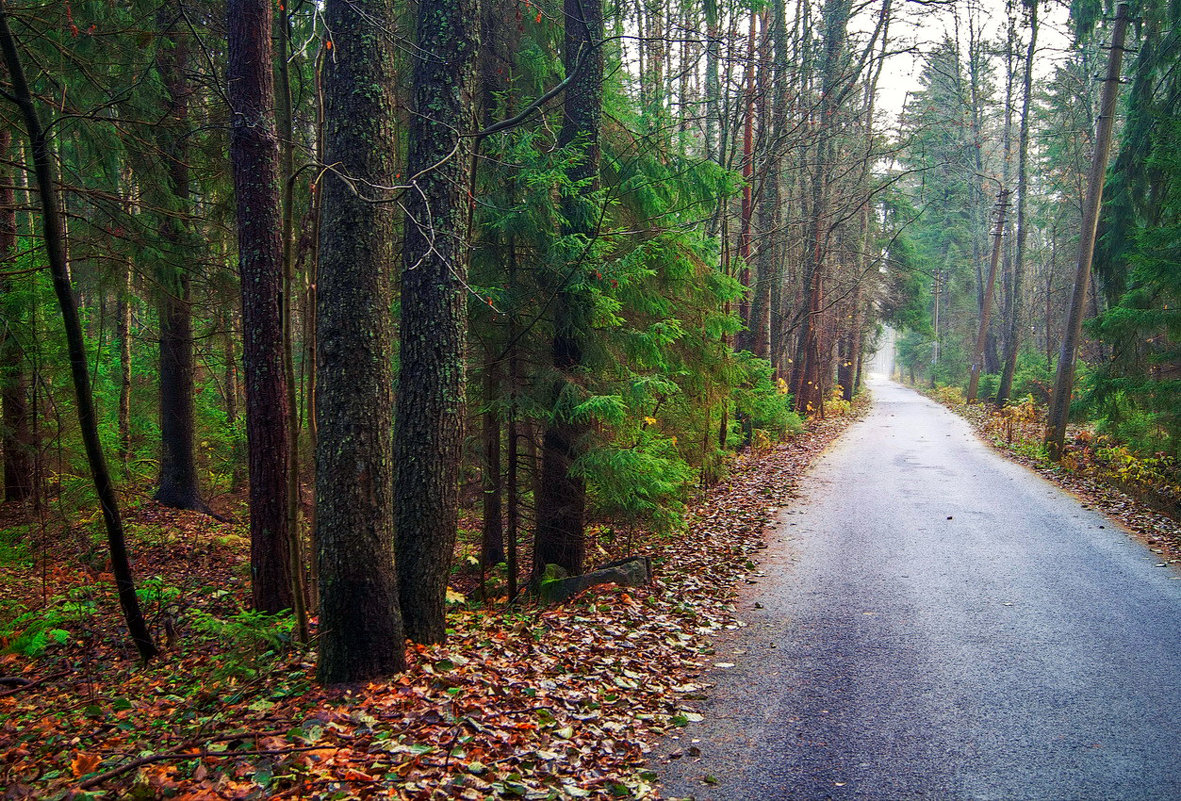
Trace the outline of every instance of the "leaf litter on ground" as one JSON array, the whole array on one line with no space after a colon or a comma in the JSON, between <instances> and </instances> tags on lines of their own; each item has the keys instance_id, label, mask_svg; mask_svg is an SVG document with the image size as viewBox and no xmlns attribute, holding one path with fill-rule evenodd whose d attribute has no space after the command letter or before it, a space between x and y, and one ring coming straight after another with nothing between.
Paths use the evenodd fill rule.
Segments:
<instances>
[{"instance_id":1,"label":"leaf litter on ground","mask_svg":"<svg viewBox=\"0 0 1181 801\"><path fill-rule=\"evenodd\" d=\"M1005 417L987 404L943 404L966 419L982 439L1008 458L1026 466L1078 498L1085 507L1096 509L1112 518L1155 553L1163 557L1162 566L1181 564L1181 488L1171 486L1157 487L1151 500L1136 490L1142 489L1125 482L1096 456L1095 435L1088 427L1071 425L1068 429L1065 457L1059 464L1044 457L1041 447L1044 430L1044 415L1033 414L1019 424L1005 429Z\"/></svg>"},{"instance_id":2,"label":"leaf litter on ground","mask_svg":"<svg viewBox=\"0 0 1181 801\"><path fill-rule=\"evenodd\" d=\"M0 692L0 782L6 798L344 799L353 798L658 798L657 778L645 763L653 740L702 716L696 705L708 688L700 678L711 664L709 635L739 626L734 613L735 584L756 569L765 529L792 496L804 468L848 425L849 417L810 422L807 432L771 450L737 457L726 481L706 491L693 507L687 531L673 536L637 535L631 548L653 557L654 579L644 588L595 587L563 605L547 608L530 605L452 610L447 644L409 647L410 668L398 677L348 688L326 689L315 685L313 651L226 640L194 625L193 620L229 620L246 596L246 543L240 526L145 504L130 517L133 528L157 533L138 543L137 575L157 577L158 608L150 609L159 637L175 631L175 644L148 667L139 667L118 633L118 613L101 568L48 567L49 558L0 579L0 590L45 598L84 597L94 611L69 624L65 642L52 644L36 658L10 653L0 657L0 673L42 682Z\"/></svg>"}]
</instances>

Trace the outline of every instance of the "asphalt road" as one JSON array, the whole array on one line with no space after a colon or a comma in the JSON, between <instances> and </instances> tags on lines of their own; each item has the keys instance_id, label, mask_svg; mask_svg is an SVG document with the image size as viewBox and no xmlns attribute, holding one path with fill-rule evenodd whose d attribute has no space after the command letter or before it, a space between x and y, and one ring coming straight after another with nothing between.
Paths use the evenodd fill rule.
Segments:
<instances>
[{"instance_id":1,"label":"asphalt road","mask_svg":"<svg viewBox=\"0 0 1181 801\"><path fill-rule=\"evenodd\" d=\"M1022 467L1004 460L978 441L964 421L919 395L892 383L874 383L875 409L824 456L804 482L804 498L783 514L758 580L744 592L738 614L749 626L721 640L713 662L734 665L712 669L703 722L691 724L663 748L683 755L655 767L666 783L665 796L704 799L1045 799L1051 801L1121 799L1181 800L1181 575L1103 517Z\"/></svg>"}]
</instances>

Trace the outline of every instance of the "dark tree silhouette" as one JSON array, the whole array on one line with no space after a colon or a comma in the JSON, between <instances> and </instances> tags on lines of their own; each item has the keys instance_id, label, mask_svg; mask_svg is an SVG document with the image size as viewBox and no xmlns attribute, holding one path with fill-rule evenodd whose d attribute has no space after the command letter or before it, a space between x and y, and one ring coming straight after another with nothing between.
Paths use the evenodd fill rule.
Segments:
<instances>
[{"instance_id":1,"label":"dark tree silhouette","mask_svg":"<svg viewBox=\"0 0 1181 801\"><path fill-rule=\"evenodd\" d=\"M244 336L243 353L250 486L252 591L256 610L275 612L294 607L287 495L290 444L282 341L281 306L282 277L278 147L274 117L275 98L272 68L272 7L269 0L230 0L227 7L229 38L227 85L232 117L231 157L237 206L238 238Z\"/></svg>"}]
</instances>

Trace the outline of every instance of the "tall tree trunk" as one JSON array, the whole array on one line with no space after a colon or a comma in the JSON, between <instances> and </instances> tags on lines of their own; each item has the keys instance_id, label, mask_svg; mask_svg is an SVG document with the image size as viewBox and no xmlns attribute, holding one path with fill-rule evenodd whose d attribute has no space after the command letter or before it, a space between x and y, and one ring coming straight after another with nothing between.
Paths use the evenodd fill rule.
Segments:
<instances>
[{"instance_id":1,"label":"tall tree trunk","mask_svg":"<svg viewBox=\"0 0 1181 801\"><path fill-rule=\"evenodd\" d=\"M290 455L287 478L287 528L290 544L294 607L300 641L306 643L309 635L306 605L304 547L299 524L301 500L300 465L300 420L296 388L294 348L293 299L295 291L294 191L295 185L293 112L288 62L290 47L290 23L286 4L279 3L280 13L275 19L276 38L280 45L276 66L279 135L280 139L280 176L282 191L282 211L281 250L283 277L281 295L282 343L284 377L287 397L287 425L290 440Z\"/></svg>"},{"instance_id":2,"label":"tall tree trunk","mask_svg":"<svg viewBox=\"0 0 1181 801\"><path fill-rule=\"evenodd\" d=\"M405 197L406 218L402 262L400 369L394 439L396 473L394 489L400 599L407 636L416 642L440 642L445 639L445 594L458 526L458 474L464 430L464 354L466 319L466 281L470 211L467 193L471 164L472 88L480 22L476 0L440 0L419 5L413 80L415 113L410 124L407 171L413 185Z\"/></svg>"},{"instance_id":3,"label":"tall tree trunk","mask_svg":"<svg viewBox=\"0 0 1181 801\"><path fill-rule=\"evenodd\" d=\"M845 73L845 52L851 3L847 0L826 0L824 11L824 54L821 77L821 89L815 163L811 180L811 208L808 217L804 272L806 312L792 382L797 411L824 415L824 388L831 366L826 355L829 349L824 345L825 269L829 232L830 175L835 157L835 144L840 84L851 79Z\"/></svg>"},{"instance_id":4,"label":"tall tree trunk","mask_svg":"<svg viewBox=\"0 0 1181 801\"><path fill-rule=\"evenodd\" d=\"M844 401L852 401L856 388L856 375L861 346L861 309L863 301L862 279L854 278L856 282L851 301L844 316L843 330L838 343L838 357L837 378Z\"/></svg>"},{"instance_id":5,"label":"tall tree trunk","mask_svg":"<svg viewBox=\"0 0 1181 801\"><path fill-rule=\"evenodd\" d=\"M988 221L985 200L987 193L983 184L987 179L984 166L985 106L983 99L984 68L987 63L975 8L968 8L968 75L970 126L969 139L974 176L969 185L969 199L971 215L971 262L976 274L977 304L978 313L983 311L985 294L984 255L986 250Z\"/></svg>"},{"instance_id":6,"label":"tall tree trunk","mask_svg":"<svg viewBox=\"0 0 1181 801\"><path fill-rule=\"evenodd\" d=\"M705 158L721 165L725 160L725 145L726 123L722 117L721 88L719 70L722 34L719 22L717 0L704 0L704 9L707 32L705 88L706 113L705 130ZM712 213L706 223L706 236L718 237L720 250L718 268L723 275L729 275L729 245L725 231L727 198L719 193ZM723 448L728 437L728 399L722 399L720 413L721 421L717 431L717 438ZM721 344L724 354L728 347L728 335L722 333ZM728 317L730 312L730 301L726 300L722 312Z\"/></svg>"},{"instance_id":7,"label":"tall tree trunk","mask_svg":"<svg viewBox=\"0 0 1181 801\"><path fill-rule=\"evenodd\" d=\"M121 277L117 307L117 338L119 342L120 362L120 387L118 413L119 458L125 471L129 469L132 443L131 419L132 355L131 341L132 305L131 281L132 264L129 259L123 266L123 273Z\"/></svg>"},{"instance_id":8,"label":"tall tree trunk","mask_svg":"<svg viewBox=\"0 0 1181 801\"><path fill-rule=\"evenodd\" d=\"M243 353L250 488L252 593L255 609L275 613L294 606L288 514L288 479L290 448L282 339L281 294L282 290L281 227L278 148L274 120L275 97L272 66L272 6L269 0L230 0L227 7L229 39L227 85L232 117L231 156L237 204L239 264L242 291Z\"/></svg>"},{"instance_id":9,"label":"tall tree trunk","mask_svg":"<svg viewBox=\"0 0 1181 801\"><path fill-rule=\"evenodd\" d=\"M4 480L4 500L9 501L23 500L30 495L33 483L31 454L32 440L29 417L28 388L24 354L16 335L16 324L25 317L24 302L15 294L14 277L5 277L0 280L0 301L3 305L3 328L0 332L0 395ZM17 248L17 212L14 179L6 172L0 179L0 270L7 271L13 269ZM14 160L11 133L6 127L0 130L0 160Z\"/></svg>"},{"instance_id":10,"label":"tall tree trunk","mask_svg":"<svg viewBox=\"0 0 1181 801\"><path fill-rule=\"evenodd\" d=\"M848 316L844 358L840 359L840 367L844 372L839 381L844 401L851 401L860 388L864 353L864 335L868 313L866 295L873 297L873 285L879 272L876 266L879 257L875 250L875 227L873 211L872 171L873 167L874 115L878 86L885 64L889 47L892 0L885 0L880 11L878 29L881 42L875 65L865 86L863 107L864 123L863 135L866 155L861 164L860 185L865 194L858 217L857 241L859 248L859 258L855 260L855 286L851 312Z\"/></svg>"},{"instance_id":11,"label":"tall tree trunk","mask_svg":"<svg viewBox=\"0 0 1181 801\"><path fill-rule=\"evenodd\" d=\"M324 191L322 180L311 184L308 266L305 272L304 303L305 336L304 351L307 382L304 398L306 413L308 445L313 457L313 471L318 470L315 455L319 450L319 434L316 401L318 394L318 362L317 351L319 339L317 313L317 287L321 248ZM326 58L330 51L321 44L315 67L315 161L319 164L326 163L326 132L324 81ZM319 551L320 553L317 493L313 486L313 496L308 519L309 537L312 557L309 566L308 596L313 609L320 609ZM396 122L392 120L386 122L390 129L395 129ZM396 571L391 564L389 568L396 584ZM392 460L392 437L388 452ZM392 396L386 405L392 407Z\"/></svg>"},{"instance_id":12,"label":"tall tree trunk","mask_svg":"<svg viewBox=\"0 0 1181 801\"><path fill-rule=\"evenodd\" d=\"M780 230L782 215L782 193L781 189L782 155L781 139L786 125L788 83L784 74L788 57L785 0L775 0L769 27L769 37L772 47L771 57L765 67L771 108L769 123L764 126L763 141L763 185L758 214L760 235L750 321L750 349L754 355L764 359L771 359L772 298L774 285L780 280L783 235Z\"/></svg>"},{"instance_id":13,"label":"tall tree trunk","mask_svg":"<svg viewBox=\"0 0 1181 801\"><path fill-rule=\"evenodd\" d=\"M132 441L131 417L132 363L132 343L131 339L133 294L132 289L133 260L129 255L123 263L118 290L116 333L119 347L120 361L119 400L117 416L118 434L118 456L125 475L130 468ZM135 200L136 192L133 173L129 167L125 172L124 183L126 194L123 204L124 213L130 215L137 211Z\"/></svg>"},{"instance_id":14,"label":"tall tree trunk","mask_svg":"<svg viewBox=\"0 0 1181 801\"><path fill-rule=\"evenodd\" d=\"M1018 150L1016 251L1012 276L1011 302L1009 312L1005 357L996 399L996 406L1004 406L1010 398L1014 373L1022 339L1022 324L1024 297L1025 252L1029 226L1026 216L1028 196L1028 153L1033 65L1039 28L1038 23L1038 0L1024 0L1030 16L1030 34L1024 66L1022 107L1019 134Z\"/></svg>"},{"instance_id":15,"label":"tall tree trunk","mask_svg":"<svg viewBox=\"0 0 1181 801\"><path fill-rule=\"evenodd\" d=\"M42 211L43 235L55 292L63 320L77 407L78 420L90 469L107 531L109 552L119 600L130 635L142 659L148 661L158 653L139 607L118 504L99 437L83 334L66 258L63 223L56 194L56 176L51 151L24 74L16 43L9 28L7 9L0 3L0 51L8 71L12 96L22 115L30 143Z\"/></svg>"},{"instance_id":16,"label":"tall tree trunk","mask_svg":"<svg viewBox=\"0 0 1181 801\"><path fill-rule=\"evenodd\" d=\"M1009 191L1003 187L997 197L997 220L994 233L990 262L984 284L984 294L980 312L977 337L970 366L970 378L967 394L967 403L974 403L977 399L978 382L983 365L993 301L994 286L1003 238Z\"/></svg>"},{"instance_id":17,"label":"tall tree trunk","mask_svg":"<svg viewBox=\"0 0 1181 801\"><path fill-rule=\"evenodd\" d=\"M518 591L518 550L520 519L520 477L518 449L521 433L518 426L518 395L520 391L520 370L518 345L519 327L516 315L512 314L509 321L508 380L509 386L506 455L506 519L508 586L508 597L510 602L515 599ZM516 282L517 258L514 239L510 237L508 248L508 287L514 287Z\"/></svg>"},{"instance_id":18,"label":"tall tree trunk","mask_svg":"<svg viewBox=\"0 0 1181 801\"><path fill-rule=\"evenodd\" d=\"M973 184L973 206L976 211L976 220L974 226L980 233L973 233L973 258L978 278L978 310L983 317L986 291L993 293L995 302L995 273L992 279L986 280L983 264L985 256L990 250L987 233L988 221L987 199L988 195L983 183L985 179L984 143L987 135L985 118L986 108L984 97L985 70L988 64L986 49L988 45L981 37L979 29L974 27L971 32L972 37L969 47L971 90L973 154L975 171L979 180ZM998 372L1000 363L994 320L990 313L981 360L981 371L988 373Z\"/></svg>"},{"instance_id":19,"label":"tall tree trunk","mask_svg":"<svg viewBox=\"0 0 1181 801\"><path fill-rule=\"evenodd\" d=\"M482 423L484 458L481 472L483 497L481 571L506 561L504 521L505 482L501 463L503 418L499 408L500 395L504 390L500 364L508 352L516 349L515 331L510 331L510 338L506 344L494 336L485 341L483 374L484 384ZM503 110L506 117L512 118L514 105L512 94L512 59L520 45L520 31L512 21L513 4L504 0L481 0L481 27L478 75L481 118L485 127L496 123L498 96L504 96ZM503 250L506 254L505 286L511 292L515 284L514 246L511 235ZM478 158L473 163L473 187ZM508 348L505 353L498 352L505 344ZM510 314L511 329L515 314Z\"/></svg>"},{"instance_id":20,"label":"tall tree trunk","mask_svg":"<svg viewBox=\"0 0 1181 801\"><path fill-rule=\"evenodd\" d=\"M665 84L664 83L665 50L666 46L664 32L664 0L642 0L644 26L643 30L645 57L644 65L645 77L641 84L646 90L642 108L643 118L648 124L649 132L663 138Z\"/></svg>"},{"instance_id":21,"label":"tall tree trunk","mask_svg":"<svg viewBox=\"0 0 1181 801\"><path fill-rule=\"evenodd\" d=\"M720 43L721 33L719 28L717 0L704 0L704 10L707 31L705 89L706 114L705 125L705 157L720 164L722 158L718 148L719 138L719 129L724 125L720 115L720 92L719 73ZM708 234L717 234L716 216L710 219Z\"/></svg>"},{"instance_id":22,"label":"tall tree trunk","mask_svg":"<svg viewBox=\"0 0 1181 801\"><path fill-rule=\"evenodd\" d=\"M161 128L160 150L165 156L168 177L167 198L172 214L164 219L162 237L169 245L168 261L159 267L160 298L160 378L159 382L161 443L158 486L154 498L165 506L210 512L201 497L195 460L195 439L194 370L190 280L187 268L178 263L192 244L187 221L191 194L187 151L189 88L186 73L187 46L179 33L178 19L173 11L165 10L158 14L162 45L157 57L157 64L167 97L167 124Z\"/></svg>"},{"instance_id":23,"label":"tall tree trunk","mask_svg":"<svg viewBox=\"0 0 1181 801\"><path fill-rule=\"evenodd\" d=\"M165 287L161 305L160 360L160 406L161 452L158 486L154 498L163 505L206 512L210 511L200 496L194 450L194 363L188 276L180 273L174 276L177 281L171 288Z\"/></svg>"},{"instance_id":24,"label":"tall tree trunk","mask_svg":"<svg viewBox=\"0 0 1181 801\"><path fill-rule=\"evenodd\" d=\"M544 433L541 472L538 488L533 568L535 577L551 562L574 574L582 573L585 556L585 521L586 487L583 479L571 473L571 465L578 455L588 430L586 424L571 420L570 409L576 392L575 375L584 365L585 340L589 333L590 300L579 290L569 288L581 264L566 265L556 294L552 363L561 378L553 385L551 399L552 417ZM600 152L599 137L602 108L603 56L601 50L603 35L602 0L565 0L565 39L563 55L567 74L578 73L565 92L559 146L565 148L581 142L582 153L566 171L571 184L589 183L588 187L561 195L561 211L565 224L563 234L596 237L596 207L583 196L598 189Z\"/></svg>"},{"instance_id":25,"label":"tall tree trunk","mask_svg":"<svg viewBox=\"0 0 1181 801\"><path fill-rule=\"evenodd\" d=\"M494 566L505 560L502 512L501 445L501 424L496 408L498 393L497 367L494 353L488 352L484 370L484 410L482 416L483 429L484 461L482 472L483 496L483 514L481 564L485 568Z\"/></svg>"},{"instance_id":26,"label":"tall tree trunk","mask_svg":"<svg viewBox=\"0 0 1181 801\"><path fill-rule=\"evenodd\" d=\"M1013 169L1013 133L1016 75L1017 17L1014 0L1007 0L1006 5L1008 21L1005 43L1005 87L1001 150L1002 164L1002 186L1011 188ZM1005 323L1009 319L1012 304L1013 242L1013 230L1012 215L1008 215L1003 242L999 317L990 327L990 338L1001 355L1007 352L1007 327ZM989 354L994 370L985 372L1000 372L1004 363L999 354Z\"/></svg>"},{"instance_id":27,"label":"tall tree trunk","mask_svg":"<svg viewBox=\"0 0 1181 801\"><path fill-rule=\"evenodd\" d=\"M234 436L230 485L232 491L240 491L245 485L244 467L248 460L237 432L240 413L239 407L241 391L240 380L239 357L236 344L239 338L238 334L237 315L233 309L226 307L222 312L223 339L224 385L224 407L227 426Z\"/></svg>"},{"instance_id":28,"label":"tall tree trunk","mask_svg":"<svg viewBox=\"0 0 1181 801\"><path fill-rule=\"evenodd\" d=\"M752 248L753 237L752 228L754 198L753 194L754 172L754 129L756 93L755 76L757 22L758 16L752 11L750 15L748 50L745 78L744 100L742 173L743 181L740 212L739 255L742 260L740 280L747 289L739 303L739 315L746 328L738 337L737 350L749 350L751 337L750 326L751 322Z\"/></svg>"},{"instance_id":29,"label":"tall tree trunk","mask_svg":"<svg viewBox=\"0 0 1181 801\"><path fill-rule=\"evenodd\" d=\"M388 186L393 178L392 65L384 30L393 20L389 0L329 0L324 17L333 37L332 55L324 63L325 162L337 165L340 172L327 172L323 179L320 255L316 291L317 369L315 411L317 422L316 479L316 534L320 604L320 658L317 677L324 683L352 682L400 671L405 665L403 627L399 604L395 555L392 414L390 280L392 229L390 206L375 202L370 190L354 191L355 186Z\"/></svg>"},{"instance_id":30,"label":"tall tree trunk","mask_svg":"<svg viewBox=\"0 0 1181 801\"><path fill-rule=\"evenodd\" d=\"M1087 297L1105 176L1117 108L1116 104L1129 11L1129 3L1119 3L1105 83L1103 89L1092 162L1083 214L1075 279L1071 304L1065 327L1048 417L1045 444L1052 458L1059 459L1063 451L1074 377L1074 367Z\"/></svg>"},{"instance_id":31,"label":"tall tree trunk","mask_svg":"<svg viewBox=\"0 0 1181 801\"><path fill-rule=\"evenodd\" d=\"M223 329L224 395L224 409L227 423L231 428L237 424L239 412L238 406L240 393L237 349L235 345L237 338L237 329L235 315L231 308L223 308L221 316L221 325Z\"/></svg>"}]
</instances>

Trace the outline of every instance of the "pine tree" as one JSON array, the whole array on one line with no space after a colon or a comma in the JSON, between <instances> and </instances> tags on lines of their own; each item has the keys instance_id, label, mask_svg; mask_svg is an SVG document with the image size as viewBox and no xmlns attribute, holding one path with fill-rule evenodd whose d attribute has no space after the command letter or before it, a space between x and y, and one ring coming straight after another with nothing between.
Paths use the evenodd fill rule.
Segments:
<instances>
[{"instance_id":1,"label":"pine tree","mask_svg":"<svg viewBox=\"0 0 1181 801\"><path fill-rule=\"evenodd\" d=\"M565 43L563 53L567 75L575 75L565 93L559 147L579 149L567 172L568 185L561 197L563 234L581 244L581 250L573 250L555 277L554 328L552 343L552 365L558 377L553 386L549 420L544 433L534 549L534 573L539 576L547 564L556 564L572 574L582 573L585 555L586 484L571 468L583 447L588 426L572 413L578 399L578 375L584 366L584 353L590 325L590 299L577 288L578 277L587 267L583 259L597 231L596 207L585 196L593 197L599 181L600 133L603 85L603 14L600 0L565 0Z\"/></svg>"}]
</instances>

